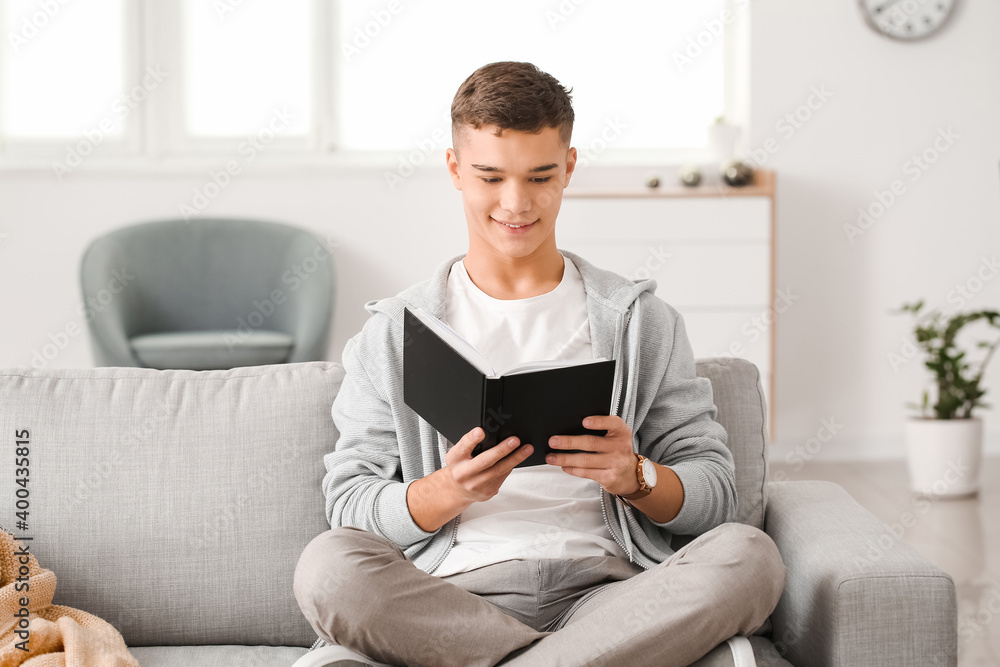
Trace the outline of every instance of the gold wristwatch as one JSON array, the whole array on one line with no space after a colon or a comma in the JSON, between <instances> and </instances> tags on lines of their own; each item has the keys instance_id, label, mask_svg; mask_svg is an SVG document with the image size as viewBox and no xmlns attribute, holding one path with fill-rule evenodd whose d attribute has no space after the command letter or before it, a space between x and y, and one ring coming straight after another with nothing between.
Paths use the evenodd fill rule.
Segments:
<instances>
[{"instance_id":1,"label":"gold wristwatch","mask_svg":"<svg viewBox=\"0 0 1000 667\"><path fill-rule=\"evenodd\" d=\"M626 505L632 505L631 501L638 500L650 494L655 486L657 481L657 473L654 463L647 458L635 453L637 459L636 470L637 479L639 483L639 489L635 492L626 496L616 495L616 497Z\"/></svg>"}]
</instances>

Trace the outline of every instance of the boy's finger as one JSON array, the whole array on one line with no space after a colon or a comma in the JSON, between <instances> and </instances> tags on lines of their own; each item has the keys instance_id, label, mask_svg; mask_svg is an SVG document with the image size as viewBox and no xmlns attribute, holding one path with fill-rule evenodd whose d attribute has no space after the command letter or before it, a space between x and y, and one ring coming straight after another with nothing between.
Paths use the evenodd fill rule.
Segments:
<instances>
[{"instance_id":1,"label":"boy's finger","mask_svg":"<svg viewBox=\"0 0 1000 667\"><path fill-rule=\"evenodd\" d=\"M485 435L481 427L477 427L463 436L452 448L449 453L453 451L462 458L471 458L473 450L478 443L481 442Z\"/></svg>"},{"instance_id":2,"label":"boy's finger","mask_svg":"<svg viewBox=\"0 0 1000 667\"><path fill-rule=\"evenodd\" d=\"M532 445L527 444L518 449L515 453L509 456L502 467L503 475L507 475L519 464L528 458L533 451Z\"/></svg>"},{"instance_id":3,"label":"boy's finger","mask_svg":"<svg viewBox=\"0 0 1000 667\"><path fill-rule=\"evenodd\" d=\"M502 441L495 446L481 453L475 457L475 460L480 463L480 470L486 470L492 467L518 447L519 440L515 435Z\"/></svg>"}]
</instances>

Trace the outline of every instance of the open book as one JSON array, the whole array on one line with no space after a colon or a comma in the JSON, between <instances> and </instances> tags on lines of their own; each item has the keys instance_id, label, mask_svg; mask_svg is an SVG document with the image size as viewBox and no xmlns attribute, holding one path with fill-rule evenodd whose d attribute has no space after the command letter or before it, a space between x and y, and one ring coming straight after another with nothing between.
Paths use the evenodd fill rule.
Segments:
<instances>
[{"instance_id":1,"label":"open book","mask_svg":"<svg viewBox=\"0 0 1000 667\"><path fill-rule=\"evenodd\" d=\"M608 415L613 391L615 361L602 358L575 360L547 360L527 362L498 372L479 351L444 322L419 307L404 310L404 402L453 444L476 426L482 426L485 436L474 451L474 456L511 436L517 436L522 444L533 444L534 452L520 466L541 465L549 452L548 439L554 435L605 435L607 431L583 428L582 420L589 415Z\"/></svg>"}]
</instances>

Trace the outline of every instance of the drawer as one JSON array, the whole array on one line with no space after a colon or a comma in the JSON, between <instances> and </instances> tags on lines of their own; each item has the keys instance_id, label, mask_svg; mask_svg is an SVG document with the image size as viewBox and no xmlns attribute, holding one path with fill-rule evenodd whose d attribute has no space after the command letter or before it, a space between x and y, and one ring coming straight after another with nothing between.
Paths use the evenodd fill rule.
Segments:
<instances>
[{"instance_id":1,"label":"drawer","mask_svg":"<svg viewBox=\"0 0 1000 667\"><path fill-rule=\"evenodd\" d=\"M749 307L770 304L770 243L765 241L749 241L737 244L695 244L658 241L643 245L611 245L601 242L573 238L558 242L559 246L578 254L597 266L617 273L630 279L653 278L657 283L656 295L680 310L687 306Z\"/></svg>"},{"instance_id":2,"label":"drawer","mask_svg":"<svg viewBox=\"0 0 1000 667\"><path fill-rule=\"evenodd\" d=\"M623 198L564 198L561 207L556 226L557 238L587 239L607 243L626 241L654 242L665 239L682 240L724 240L743 239L770 240L771 205L770 198L763 197L739 197L655 199Z\"/></svg>"},{"instance_id":3,"label":"drawer","mask_svg":"<svg viewBox=\"0 0 1000 667\"><path fill-rule=\"evenodd\" d=\"M678 308L684 318L685 326L696 359L708 357L740 357L754 363L762 373L770 372L771 358L770 343L771 329L775 324L773 319L766 316L768 307L762 307L746 312L715 313L711 312L688 312Z\"/></svg>"}]
</instances>

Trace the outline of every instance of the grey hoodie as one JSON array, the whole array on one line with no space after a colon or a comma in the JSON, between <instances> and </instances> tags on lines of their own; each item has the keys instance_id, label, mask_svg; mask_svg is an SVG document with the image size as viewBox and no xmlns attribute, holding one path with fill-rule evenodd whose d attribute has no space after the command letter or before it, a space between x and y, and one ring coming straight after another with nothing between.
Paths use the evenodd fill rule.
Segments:
<instances>
[{"instance_id":1,"label":"grey hoodie","mask_svg":"<svg viewBox=\"0 0 1000 667\"><path fill-rule=\"evenodd\" d=\"M597 267L570 251L558 250L578 267L586 289L593 356L618 360L612 404L632 431L634 451L672 469L683 485L684 501L675 519L660 524L601 490L604 519L613 537L634 562L648 569L672 554L671 535L699 535L736 517L737 501L733 458L726 445L727 433L715 419L717 413L710 380L696 376L693 355L681 314L654 294L655 280L631 280ZM340 436L332 452L324 456L326 513L331 526L350 526L372 531L395 542L417 567L432 573L444 559L454 542L460 515L434 532L426 532L413 521L405 499L409 484L441 468L450 443L403 402L403 306L419 306L443 319L449 269L463 254L441 263L432 277L391 297L368 302L364 307L373 315L346 345L342 356L346 374L331 409Z\"/></svg>"}]
</instances>

